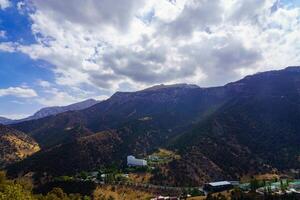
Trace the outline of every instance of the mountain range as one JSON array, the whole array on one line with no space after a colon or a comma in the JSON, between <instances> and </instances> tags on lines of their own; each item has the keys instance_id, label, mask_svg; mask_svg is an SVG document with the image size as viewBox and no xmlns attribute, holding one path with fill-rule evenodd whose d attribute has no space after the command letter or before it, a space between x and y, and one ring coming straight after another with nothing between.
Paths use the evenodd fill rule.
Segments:
<instances>
[{"instance_id":1,"label":"mountain range","mask_svg":"<svg viewBox=\"0 0 300 200\"><path fill-rule=\"evenodd\" d=\"M108 99L82 110L69 111L35 120L24 121L10 126L25 133L40 145L41 150L21 161L9 166L7 170L10 175L31 172L46 172L52 175L72 174L84 170L91 170L104 166L115 165L124 166L127 155L132 154L142 157L150 154L159 148L167 148L179 154L180 158L168 163L157 169L151 179L152 183L170 185L191 185L195 186L207 181L225 179L237 179L245 175L274 171L285 171L293 169L299 169L300 163L300 67L289 67L283 70L263 72L248 76L240 80L219 87L205 88L187 84L165 85L160 85L136 92L117 92Z\"/></svg>"},{"instance_id":2,"label":"mountain range","mask_svg":"<svg viewBox=\"0 0 300 200\"><path fill-rule=\"evenodd\" d=\"M14 120L2 117L0 117L0 124L6 125L19 123L21 122L39 119L42 118L49 116L56 115L64 112L71 111L81 110L92 106L100 102L93 99L89 99L84 101L76 103L66 106L56 106L43 108L38 111L31 116L27 117L23 119Z\"/></svg>"}]
</instances>

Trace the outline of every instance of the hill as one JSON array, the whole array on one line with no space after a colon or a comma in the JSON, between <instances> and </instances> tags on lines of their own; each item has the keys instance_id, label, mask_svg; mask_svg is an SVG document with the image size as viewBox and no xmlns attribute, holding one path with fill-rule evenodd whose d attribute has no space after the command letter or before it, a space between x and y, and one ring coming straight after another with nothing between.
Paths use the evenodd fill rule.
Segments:
<instances>
[{"instance_id":1,"label":"hill","mask_svg":"<svg viewBox=\"0 0 300 200\"><path fill-rule=\"evenodd\" d=\"M122 141L115 132L110 131L106 131L89 136L80 138L68 143L56 146L50 149L42 151L24 160L23 162L14 164L10 169L11 171L15 171L19 173L20 171L27 172L32 171L43 172L47 172L53 175L58 175L73 174L82 170L91 170L101 165L105 166L114 161L118 157L120 144L122 143Z\"/></svg>"},{"instance_id":2,"label":"hill","mask_svg":"<svg viewBox=\"0 0 300 200\"><path fill-rule=\"evenodd\" d=\"M8 165L21 160L35 153L40 150L39 145L31 138L25 134L21 132L5 126L1 125L0 126L0 168L2 168Z\"/></svg>"}]
</instances>

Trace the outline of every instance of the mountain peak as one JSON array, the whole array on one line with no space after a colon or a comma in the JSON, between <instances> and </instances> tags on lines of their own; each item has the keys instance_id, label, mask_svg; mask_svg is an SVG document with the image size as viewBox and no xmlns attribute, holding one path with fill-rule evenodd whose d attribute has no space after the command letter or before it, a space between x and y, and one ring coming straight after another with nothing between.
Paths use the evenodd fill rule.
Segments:
<instances>
[{"instance_id":1,"label":"mountain peak","mask_svg":"<svg viewBox=\"0 0 300 200\"><path fill-rule=\"evenodd\" d=\"M167 85L163 84L157 85L147 88L141 91L154 91L162 89L175 88L183 88L187 89L196 88L200 88L200 87L194 84L178 83L180 84L175 84Z\"/></svg>"}]
</instances>

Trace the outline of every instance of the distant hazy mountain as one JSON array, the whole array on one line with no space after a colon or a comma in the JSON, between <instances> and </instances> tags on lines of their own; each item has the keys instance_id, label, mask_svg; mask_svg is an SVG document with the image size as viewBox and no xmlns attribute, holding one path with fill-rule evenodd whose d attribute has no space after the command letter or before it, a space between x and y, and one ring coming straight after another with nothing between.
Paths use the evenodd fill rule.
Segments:
<instances>
[{"instance_id":1,"label":"distant hazy mountain","mask_svg":"<svg viewBox=\"0 0 300 200\"><path fill-rule=\"evenodd\" d=\"M84 101L76 103L66 106L59 106L49 107L43 108L34 114L34 115L27 118L22 121L26 121L30 120L43 118L48 116L57 115L57 114L69 111L73 111L82 110L92 106L98 103L100 103L99 102L93 99L89 99Z\"/></svg>"},{"instance_id":2,"label":"distant hazy mountain","mask_svg":"<svg viewBox=\"0 0 300 200\"><path fill-rule=\"evenodd\" d=\"M27 157L40 150L39 145L31 138L27 135L21 132L3 125L0 125L0 168L4 167L9 164L11 164L17 161L19 161Z\"/></svg>"},{"instance_id":3,"label":"distant hazy mountain","mask_svg":"<svg viewBox=\"0 0 300 200\"><path fill-rule=\"evenodd\" d=\"M15 120L7 119L9 118L0 117L0 124L9 124L13 122Z\"/></svg>"},{"instance_id":4,"label":"distant hazy mountain","mask_svg":"<svg viewBox=\"0 0 300 200\"><path fill-rule=\"evenodd\" d=\"M25 161L10 168L9 173L15 173L32 171L47 172L58 175L69 174L83 170L92 170L97 165L107 166L113 163L121 165L128 154L144 156L161 147L171 149L180 155L180 159L174 161L163 166L161 170L157 169L151 181L158 184L187 185L192 185L196 186L206 181L225 179L234 179L253 173L268 172L275 169L282 171L300 168L300 139L300 67L290 67L282 70L258 73L221 87L205 88L184 84L155 86L141 91L133 92L117 92L110 98L91 107L78 111L66 112L42 119L27 121L12 126L17 129L27 133L41 145L42 151L36 156L30 157ZM99 144L105 144L108 148L99 148ZM68 165L75 167L69 168L64 168ZM75 153L72 149L78 149Z\"/></svg>"},{"instance_id":5,"label":"distant hazy mountain","mask_svg":"<svg viewBox=\"0 0 300 200\"><path fill-rule=\"evenodd\" d=\"M39 119L46 117L56 115L65 112L69 111L73 111L82 110L92 106L100 102L93 99L89 99L84 101L76 103L66 106L56 106L43 108L35 113L35 114L26 118L18 120L13 120L0 117L0 124L8 125L9 124L14 124L26 121L34 120Z\"/></svg>"}]
</instances>

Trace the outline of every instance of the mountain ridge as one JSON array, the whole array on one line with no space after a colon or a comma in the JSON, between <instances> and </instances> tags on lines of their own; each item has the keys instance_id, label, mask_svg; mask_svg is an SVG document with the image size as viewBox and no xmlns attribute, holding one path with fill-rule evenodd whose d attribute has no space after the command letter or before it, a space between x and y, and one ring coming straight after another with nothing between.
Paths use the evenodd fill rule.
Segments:
<instances>
[{"instance_id":1,"label":"mountain ridge","mask_svg":"<svg viewBox=\"0 0 300 200\"><path fill-rule=\"evenodd\" d=\"M117 92L108 99L84 110L68 112L33 121L13 125L14 128L24 131L36 140L43 147L38 157L30 158L11 168L14 173L30 169L27 165L31 166L35 165L35 170L42 172L46 169L39 163L39 159L46 160L50 151L54 164L56 159L64 163L73 163L82 162L75 157L61 159L62 155L57 151L50 150L58 145L65 151L71 151L69 144L83 145L75 142L83 138L88 138L100 132L113 131L114 135L110 141L112 146L118 144L116 149L110 149L105 153L113 156L103 166L112 163L124 164L126 156L130 154L142 157L149 155L158 148L168 148L180 155L181 159L168 163L156 171L151 182L178 185L198 185L204 182L226 178L231 179L236 179L244 175L267 172L274 170L284 171L299 166L300 162L297 158L300 154L298 149L300 128L298 124L300 109L300 75L297 68L265 72L245 77L241 80L218 87L209 88L191 87L169 87L160 89L132 92ZM91 163L99 157L105 156L100 148L92 147L94 143L89 143L95 154L86 154L86 163ZM95 166L91 164L74 169L58 170L48 168L49 173L57 173L61 175L65 173L74 173L74 170L90 170Z\"/></svg>"}]
</instances>

